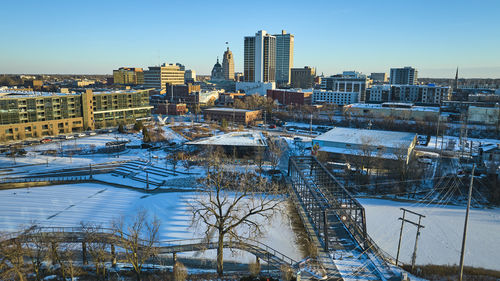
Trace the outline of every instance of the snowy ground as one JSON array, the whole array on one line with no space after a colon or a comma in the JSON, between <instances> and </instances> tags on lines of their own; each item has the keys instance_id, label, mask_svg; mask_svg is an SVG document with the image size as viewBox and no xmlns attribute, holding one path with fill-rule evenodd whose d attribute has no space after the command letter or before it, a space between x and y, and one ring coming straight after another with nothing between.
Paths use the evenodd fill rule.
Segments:
<instances>
[{"instance_id":1,"label":"snowy ground","mask_svg":"<svg viewBox=\"0 0 500 281\"><path fill-rule=\"evenodd\" d=\"M358 199L365 208L366 212L368 233L383 250L396 257L401 221L397 219L402 215L401 207L426 215L421 221L425 228L421 230L421 235L418 243L417 264L434 264L451 265L459 263L465 212L465 206L450 206L406 203L376 199ZM470 213L465 261L466 265L491 269L500 270L500 243L500 208L492 209L472 209ZM416 227L405 223L400 258L403 262L410 263L416 234ZM414 221L415 217L409 217ZM408 212L406 218L409 218Z\"/></svg>"},{"instance_id":2,"label":"snowy ground","mask_svg":"<svg viewBox=\"0 0 500 281\"><path fill-rule=\"evenodd\" d=\"M112 220L122 216L131 217L135 211L141 208L147 209L149 213L158 216L161 221L160 240L188 239L201 237L201 231L191 227L191 216L187 202L196 195L191 192L150 194L98 184L74 184L32 188L28 189L0 190L0 231L14 231L35 221L38 225L64 227L79 226L81 221L85 221L100 224L105 227L109 225ZM297 260L302 259L298 249L294 244L294 235L288 219L278 214L265 229L266 236L258 240ZM250 261L255 259L251 254L237 255L237 260ZM203 255L192 253L188 255L215 257L213 251L208 251ZM231 258L228 251L228 258Z\"/></svg>"}]
</instances>

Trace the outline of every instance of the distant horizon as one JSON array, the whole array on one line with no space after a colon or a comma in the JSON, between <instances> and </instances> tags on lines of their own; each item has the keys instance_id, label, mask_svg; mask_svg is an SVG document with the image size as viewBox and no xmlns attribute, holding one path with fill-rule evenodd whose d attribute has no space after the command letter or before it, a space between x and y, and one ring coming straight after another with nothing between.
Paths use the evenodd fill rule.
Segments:
<instances>
[{"instance_id":1,"label":"distant horizon","mask_svg":"<svg viewBox=\"0 0 500 281\"><path fill-rule=\"evenodd\" d=\"M98 75L105 76L103 75L112 76L114 75L111 73L104 73L106 74L98 73L0 73L0 75L50 75L83 75L87 75L89 76L94 75ZM500 79L500 75L499 77L461 77L459 74L459 80L462 79L491 79L493 80ZM451 80L455 79L454 75L453 77L418 77L418 79L451 79ZM202 74L196 73L197 76L211 76L211 74ZM381 73L379 72L374 72L366 73L362 72L362 74L366 74L368 76L372 73ZM331 75L336 75L334 74L325 75L325 77L327 77ZM335 73L337 74L341 74L341 72L339 73ZM384 72L388 74L390 72Z\"/></svg>"},{"instance_id":2,"label":"distant horizon","mask_svg":"<svg viewBox=\"0 0 500 281\"><path fill-rule=\"evenodd\" d=\"M224 0L210 2L195 0L187 2L177 0L142 2L123 0L96 1L90 0L83 5L78 2L53 0L49 1L22 0L3 3L4 21L14 23L3 29L2 37L9 43L0 45L0 73L50 73L71 74L78 73L111 74L114 69L124 66L145 68L165 62L178 62L202 75L208 75L216 61L229 45L234 55L235 71L243 72L243 37L254 35L259 29L277 35L284 29L295 36L294 67L314 66L319 74L332 75L347 70L356 70L366 74L373 72L388 72L391 67L413 66L419 71L419 76L433 78L454 77L457 65L460 71L459 76L467 79L500 77L500 23L497 19L500 8L500 1L486 0L475 2L460 0L446 0L440 1L424 0L413 2L390 0L379 2L360 0L353 2L320 0L316 5L300 2L255 0L252 5Z\"/></svg>"}]
</instances>

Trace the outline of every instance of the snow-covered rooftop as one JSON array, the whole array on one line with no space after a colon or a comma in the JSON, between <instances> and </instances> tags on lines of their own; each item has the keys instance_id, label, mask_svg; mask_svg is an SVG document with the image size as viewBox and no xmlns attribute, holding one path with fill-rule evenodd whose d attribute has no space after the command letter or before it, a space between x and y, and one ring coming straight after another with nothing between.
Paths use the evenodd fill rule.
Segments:
<instances>
[{"instance_id":1,"label":"snow-covered rooftop","mask_svg":"<svg viewBox=\"0 0 500 281\"><path fill-rule=\"evenodd\" d=\"M439 112L439 107L418 106L404 107L398 107L398 103L389 103L386 105L393 105L391 106L383 106L383 104L373 104L359 103L356 103L348 105L348 107L358 108L375 109L389 109L405 111L405 110L414 111L422 111ZM400 104L402 106L406 104ZM408 104L405 105L408 106Z\"/></svg>"},{"instance_id":2,"label":"snow-covered rooftop","mask_svg":"<svg viewBox=\"0 0 500 281\"><path fill-rule=\"evenodd\" d=\"M188 142L187 144L194 145L209 145L232 146L242 146L263 147L267 146L266 139L261 132L233 132L222 135L219 135L202 139L200 140Z\"/></svg>"},{"instance_id":3,"label":"snow-covered rooftop","mask_svg":"<svg viewBox=\"0 0 500 281\"><path fill-rule=\"evenodd\" d=\"M210 108L204 109L204 111L220 111L237 112L251 112L254 110L240 109L235 108L217 107L214 107Z\"/></svg>"},{"instance_id":4,"label":"snow-covered rooftop","mask_svg":"<svg viewBox=\"0 0 500 281\"><path fill-rule=\"evenodd\" d=\"M369 142L369 145L374 146L379 146L397 148L403 144L409 146L413 141L416 136L416 133L400 132L377 130L373 130L337 127L315 138L314 141L331 142L353 144L360 145Z\"/></svg>"}]
</instances>

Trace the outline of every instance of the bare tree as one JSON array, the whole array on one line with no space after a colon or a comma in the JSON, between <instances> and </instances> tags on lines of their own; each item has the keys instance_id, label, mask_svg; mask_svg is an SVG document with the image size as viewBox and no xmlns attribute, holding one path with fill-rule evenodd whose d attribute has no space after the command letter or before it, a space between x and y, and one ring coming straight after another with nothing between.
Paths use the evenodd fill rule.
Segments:
<instances>
[{"instance_id":1,"label":"bare tree","mask_svg":"<svg viewBox=\"0 0 500 281\"><path fill-rule=\"evenodd\" d=\"M174 152L170 154L166 157L167 162L172 165L172 170L173 168L174 175L176 175L176 168L179 162L180 158L180 153L178 152Z\"/></svg>"},{"instance_id":2,"label":"bare tree","mask_svg":"<svg viewBox=\"0 0 500 281\"><path fill-rule=\"evenodd\" d=\"M123 217L113 222L112 225L113 231L119 239L119 244L124 250L125 261L131 264L136 275L137 281L141 280L141 274L144 263L152 256L157 255L157 245L159 241L159 235L160 221L156 216L150 219L146 210L142 209L137 211L131 222L126 223Z\"/></svg>"},{"instance_id":3,"label":"bare tree","mask_svg":"<svg viewBox=\"0 0 500 281\"><path fill-rule=\"evenodd\" d=\"M187 270L185 266L180 262L176 262L174 266L173 272L175 281L185 281L187 277Z\"/></svg>"},{"instance_id":4,"label":"bare tree","mask_svg":"<svg viewBox=\"0 0 500 281\"><path fill-rule=\"evenodd\" d=\"M108 259L110 255L108 250L109 246L109 242L105 238L103 234L101 226L89 223L81 223L82 230L85 234L85 240L89 254L91 257L95 267L97 277L103 280L106 276L106 266L105 264Z\"/></svg>"},{"instance_id":5,"label":"bare tree","mask_svg":"<svg viewBox=\"0 0 500 281\"><path fill-rule=\"evenodd\" d=\"M204 230L205 237L209 242L213 235L217 234L217 272L220 277L223 273L223 249L226 242L237 243L246 238L255 238L262 235L262 227L267 224L278 210L277 206L282 201L276 195L278 190L276 185L270 184L263 178L251 173L238 173L226 170L224 162L219 159L211 158L209 171L203 182L202 192L190 203L193 213L192 222L193 226Z\"/></svg>"},{"instance_id":6,"label":"bare tree","mask_svg":"<svg viewBox=\"0 0 500 281\"><path fill-rule=\"evenodd\" d=\"M255 161L258 167L259 173L260 176L262 173L262 169L264 162L264 147L260 146L258 146L255 153Z\"/></svg>"},{"instance_id":7,"label":"bare tree","mask_svg":"<svg viewBox=\"0 0 500 281\"><path fill-rule=\"evenodd\" d=\"M275 169L276 169L284 152L284 150L281 142L279 138L277 139L269 139L268 142L269 155L271 164L274 170Z\"/></svg>"},{"instance_id":8,"label":"bare tree","mask_svg":"<svg viewBox=\"0 0 500 281\"><path fill-rule=\"evenodd\" d=\"M7 236L6 239L2 239L0 243L0 276L2 280L16 279L16 275L20 281L26 280L25 275L25 268L24 257L25 251L23 247L23 241L18 237L9 240Z\"/></svg>"},{"instance_id":9,"label":"bare tree","mask_svg":"<svg viewBox=\"0 0 500 281\"><path fill-rule=\"evenodd\" d=\"M44 233L41 229L37 227L33 224L28 230L26 236L30 238L24 241L25 254L31 263L31 267L35 274L35 280L41 280L41 270L44 260L47 256L48 242L47 233Z\"/></svg>"}]
</instances>

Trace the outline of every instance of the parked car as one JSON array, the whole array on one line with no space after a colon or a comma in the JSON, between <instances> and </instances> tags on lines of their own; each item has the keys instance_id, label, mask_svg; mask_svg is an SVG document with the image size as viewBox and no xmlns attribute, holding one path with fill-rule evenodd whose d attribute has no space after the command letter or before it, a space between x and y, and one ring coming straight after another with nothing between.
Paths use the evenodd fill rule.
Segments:
<instances>
[{"instance_id":1,"label":"parked car","mask_svg":"<svg viewBox=\"0 0 500 281\"><path fill-rule=\"evenodd\" d=\"M92 136L96 135L96 132L93 131L89 131L85 133L87 134L85 135Z\"/></svg>"},{"instance_id":2,"label":"parked car","mask_svg":"<svg viewBox=\"0 0 500 281\"><path fill-rule=\"evenodd\" d=\"M40 140L40 143L47 143L52 141L52 139L50 138L42 138L44 139Z\"/></svg>"},{"instance_id":3,"label":"parked car","mask_svg":"<svg viewBox=\"0 0 500 281\"><path fill-rule=\"evenodd\" d=\"M276 125L275 124L271 124L270 126L269 124L269 129L275 129L276 127Z\"/></svg>"}]
</instances>

